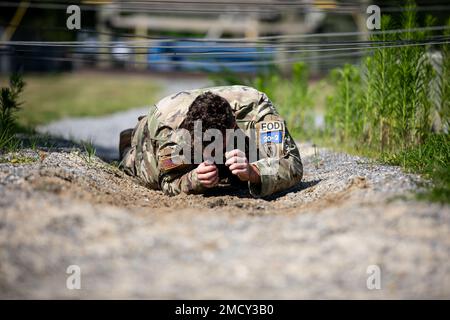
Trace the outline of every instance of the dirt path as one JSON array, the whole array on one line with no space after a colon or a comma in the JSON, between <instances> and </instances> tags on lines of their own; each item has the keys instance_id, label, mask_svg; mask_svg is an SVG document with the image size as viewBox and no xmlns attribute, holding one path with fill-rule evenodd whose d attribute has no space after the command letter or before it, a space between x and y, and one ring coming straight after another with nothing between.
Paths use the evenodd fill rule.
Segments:
<instances>
[{"instance_id":1,"label":"dirt path","mask_svg":"<svg viewBox=\"0 0 450 320\"><path fill-rule=\"evenodd\" d=\"M367 160L320 149L316 158L311 145L300 145L306 172L304 182L291 191L268 200L249 198L245 192L228 191L229 195L184 196L168 197L159 192L145 189L113 167L96 158L90 161L78 151L40 152L27 151L26 155L37 160L31 163L0 163L0 298L294 298L450 298L450 229L450 207L415 201L409 192L417 190L417 176L402 173L399 168L374 164ZM66 285L68 265L78 265L81 269L81 290L67 290ZM367 267L375 264L381 269L381 290L367 289Z\"/></svg>"}]
</instances>

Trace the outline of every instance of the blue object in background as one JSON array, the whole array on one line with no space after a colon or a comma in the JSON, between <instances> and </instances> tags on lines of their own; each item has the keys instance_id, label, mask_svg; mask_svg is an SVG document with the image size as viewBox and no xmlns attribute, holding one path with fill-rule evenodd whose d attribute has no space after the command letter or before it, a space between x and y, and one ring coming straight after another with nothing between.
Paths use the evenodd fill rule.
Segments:
<instances>
[{"instance_id":1,"label":"blue object in background","mask_svg":"<svg viewBox=\"0 0 450 320\"><path fill-rule=\"evenodd\" d=\"M256 62L266 61L273 61L275 50L271 48L245 47L238 48L239 44L233 43L200 42L194 41L175 41L161 42L157 43L154 47L149 48L148 55L149 68L158 71L200 71L213 72L228 71L242 73L255 73L267 67L267 64L251 65Z\"/></svg>"}]
</instances>

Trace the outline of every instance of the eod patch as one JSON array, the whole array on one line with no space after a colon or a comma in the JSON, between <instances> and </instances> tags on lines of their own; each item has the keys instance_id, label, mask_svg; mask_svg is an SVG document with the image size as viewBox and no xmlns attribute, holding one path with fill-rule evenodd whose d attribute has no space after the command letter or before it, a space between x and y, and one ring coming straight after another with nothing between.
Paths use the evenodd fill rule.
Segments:
<instances>
[{"instance_id":1,"label":"eod patch","mask_svg":"<svg viewBox=\"0 0 450 320\"><path fill-rule=\"evenodd\" d=\"M281 155L283 150L284 134L284 121L264 121L257 124L258 144L260 149L264 150L265 154L269 157L276 157Z\"/></svg>"},{"instance_id":2,"label":"eod patch","mask_svg":"<svg viewBox=\"0 0 450 320\"><path fill-rule=\"evenodd\" d=\"M284 123L281 121L266 121L262 122L259 122L260 130L262 132L281 131L279 130L284 131Z\"/></svg>"}]
</instances>

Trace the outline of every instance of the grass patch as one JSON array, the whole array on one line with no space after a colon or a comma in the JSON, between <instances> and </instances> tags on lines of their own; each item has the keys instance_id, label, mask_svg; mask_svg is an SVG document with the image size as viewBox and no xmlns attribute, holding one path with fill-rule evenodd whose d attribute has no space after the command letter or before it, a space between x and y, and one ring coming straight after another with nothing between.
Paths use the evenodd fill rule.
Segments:
<instances>
[{"instance_id":1,"label":"grass patch","mask_svg":"<svg viewBox=\"0 0 450 320\"><path fill-rule=\"evenodd\" d=\"M337 90L328 100L325 120L326 128L323 136L334 145L380 160L385 163L401 166L408 171L422 174L431 180L428 190L419 197L444 203L450 203L450 147L448 131L449 127L449 112L450 90L448 76L450 72L450 47L448 42L441 44L438 48L430 46L380 47L362 61L362 66L347 65L331 73L331 78ZM387 30L400 28L410 30L420 27L417 22L414 1L408 0L405 4L406 9L399 24L384 14L382 21L382 29ZM392 34L376 34L371 36L372 41L423 41L433 34L419 31L411 31L406 33ZM441 52L442 60L438 68L434 68L429 54L437 49ZM434 18L428 15L425 26L433 26ZM448 29L444 35L450 35Z\"/></svg>"},{"instance_id":2,"label":"grass patch","mask_svg":"<svg viewBox=\"0 0 450 320\"><path fill-rule=\"evenodd\" d=\"M36 162L38 160L35 158L26 156L18 155L11 155L13 156L5 157L1 157L0 159L0 163L20 164L28 164Z\"/></svg>"},{"instance_id":3,"label":"grass patch","mask_svg":"<svg viewBox=\"0 0 450 320\"><path fill-rule=\"evenodd\" d=\"M84 151L85 151L85 155L84 157L87 163L90 164L91 164L96 154L96 149L90 140L89 142L84 142L82 143Z\"/></svg>"},{"instance_id":4,"label":"grass patch","mask_svg":"<svg viewBox=\"0 0 450 320\"><path fill-rule=\"evenodd\" d=\"M418 199L442 203L450 203L450 163L450 136L447 134L431 134L423 143L410 147L405 150L392 151L381 153L366 145L356 145L340 144L337 141L326 136L317 136L314 140L317 144L339 151L368 158L375 163L387 164L401 167L407 172L420 174L426 179L431 182L424 185L425 191L417 194Z\"/></svg>"},{"instance_id":5,"label":"grass patch","mask_svg":"<svg viewBox=\"0 0 450 320\"><path fill-rule=\"evenodd\" d=\"M411 172L421 173L427 178L431 179L432 183L430 187L426 192L419 194L419 197L433 201L444 203L450 203L450 139L448 134L436 134L430 136L425 142L394 154L383 154L381 160L386 163L401 166Z\"/></svg>"},{"instance_id":6,"label":"grass patch","mask_svg":"<svg viewBox=\"0 0 450 320\"><path fill-rule=\"evenodd\" d=\"M20 98L25 101L17 115L18 124L25 127L33 127L66 117L89 116L98 116L132 108L148 105L154 102L161 88L153 81L147 77L140 75L131 75L82 72L80 73L70 73L43 75L25 75L27 86ZM6 77L0 77L0 84L7 84L8 80Z\"/></svg>"},{"instance_id":7,"label":"grass patch","mask_svg":"<svg viewBox=\"0 0 450 320\"><path fill-rule=\"evenodd\" d=\"M8 85L0 89L0 150L13 150L17 148L19 143L14 134L18 131L16 117L22 103L18 100L21 94L25 85L20 75L14 74L9 78Z\"/></svg>"}]
</instances>

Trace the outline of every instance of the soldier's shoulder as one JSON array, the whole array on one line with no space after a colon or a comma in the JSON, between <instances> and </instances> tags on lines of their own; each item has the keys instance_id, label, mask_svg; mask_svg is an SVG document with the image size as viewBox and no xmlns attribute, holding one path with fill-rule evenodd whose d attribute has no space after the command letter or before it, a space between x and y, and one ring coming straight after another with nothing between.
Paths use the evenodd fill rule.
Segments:
<instances>
[{"instance_id":1,"label":"soldier's shoulder","mask_svg":"<svg viewBox=\"0 0 450 320\"><path fill-rule=\"evenodd\" d=\"M230 86L224 86L211 88L211 92L212 92L221 96L231 103L233 106L233 103L237 103L238 105L242 105L250 103L255 101L259 101L262 95L262 93L256 89L248 86L240 85L234 85Z\"/></svg>"},{"instance_id":2,"label":"soldier's shoulder","mask_svg":"<svg viewBox=\"0 0 450 320\"><path fill-rule=\"evenodd\" d=\"M189 106L192 102L198 95L198 90L184 90L186 91L181 91L167 96L163 98L156 103L156 107L162 112L169 110L169 111L174 108L177 108L181 106L185 106L185 105Z\"/></svg>"},{"instance_id":3,"label":"soldier's shoulder","mask_svg":"<svg viewBox=\"0 0 450 320\"><path fill-rule=\"evenodd\" d=\"M248 93L259 92L257 89L249 86L243 85L231 85L227 86L218 86L204 89L207 90L208 90L214 93L233 92L246 92Z\"/></svg>"},{"instance_id":4,"label":"soldier's shoulder","mask_svg":"<svg viewBox=\"0 0 450 320\"><path fill-rule=\"evenodd\" d=\"M159 121L172 127L176 127L183 119L188 111L189 107L198 95L200 90L185 90L170 95L163 98L154 105L157 110L156 114L155 114Z\"/></svg>"}]
</instances>

